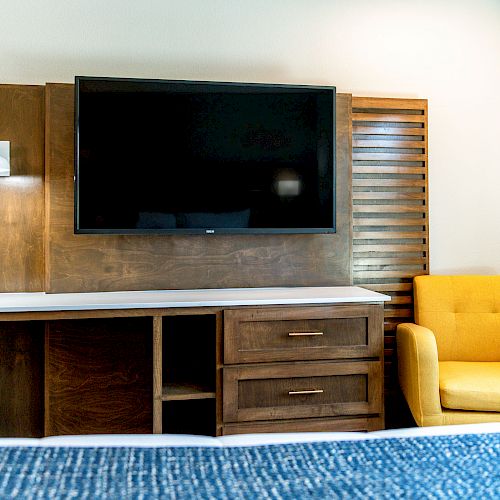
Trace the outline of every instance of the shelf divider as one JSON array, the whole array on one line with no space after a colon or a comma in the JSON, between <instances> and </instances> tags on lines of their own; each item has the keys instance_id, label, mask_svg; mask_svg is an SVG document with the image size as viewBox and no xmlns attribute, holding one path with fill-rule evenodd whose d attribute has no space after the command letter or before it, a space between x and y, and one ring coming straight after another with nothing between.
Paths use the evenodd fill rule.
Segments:
<instances>
[{"instance_id":1,"label":"shelf divider","mask_svg":"<svg viewBox=\"0 0 500 500\"><path fill-rule=\"evenodd\" d=\"M154 316L153 319L153 434L162 434L162 322L162 316Z\"/></svg>"},{"instance_id":2,"label":"shelf divider","mask_svg":"<svg viewBox=\"0 0 500 500\"><path fill-rule=\"evenodd\" d=\"M216 393L205 387L199 385L188 383L169 383L163 386L162 395L162 401L169 401L196 400L201 399L213 399L216 397Z\"/></svg>"}]
</instances>

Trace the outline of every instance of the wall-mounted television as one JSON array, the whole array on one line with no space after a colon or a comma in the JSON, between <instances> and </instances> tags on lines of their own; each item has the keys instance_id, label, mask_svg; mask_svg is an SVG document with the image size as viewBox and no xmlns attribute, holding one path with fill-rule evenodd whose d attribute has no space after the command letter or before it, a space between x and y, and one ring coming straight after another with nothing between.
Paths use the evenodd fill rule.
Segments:
<instances>
[{"instance_id":1,"label":"wall-mounted television","mask_svg":"<svg viewBox=\"0 0 500 500\"><path fill-rule=\"evenodd\" d=\"M75 77L75 232L109 234L184 234L335 233L335 87L296 85Z\"/></svg>"}]
</instances>

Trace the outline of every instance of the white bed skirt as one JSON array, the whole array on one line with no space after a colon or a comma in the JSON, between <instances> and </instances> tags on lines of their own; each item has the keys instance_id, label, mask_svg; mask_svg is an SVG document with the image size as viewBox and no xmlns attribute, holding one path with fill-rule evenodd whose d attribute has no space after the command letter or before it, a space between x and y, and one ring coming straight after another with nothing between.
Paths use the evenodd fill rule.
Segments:
<instances>
[{"instance_id":1,"label":"white bed skirt","mask_svg":"<svg viewBox=\"0 0 500 500\"><path fill-rule=\"evenodd\" d=\"M0 438L0 446L73 447L222 447L255 446L273 444L325 441L345 441L424 436L490 433L500 433L500 422L490 423L413 428L379 431L366 433L358 432L322 432L300 433L248 434L216 437L173 434L149 435L139 435L135 434L56 436L37 439L33 438Z\"/></svg>"}]
</instances>

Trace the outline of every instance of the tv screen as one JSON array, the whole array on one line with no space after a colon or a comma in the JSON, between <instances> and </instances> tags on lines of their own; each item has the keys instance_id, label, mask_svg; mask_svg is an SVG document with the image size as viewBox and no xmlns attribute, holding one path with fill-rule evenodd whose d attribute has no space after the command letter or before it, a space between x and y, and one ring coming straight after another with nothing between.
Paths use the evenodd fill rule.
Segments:
<instances>
[{"instance_id":1,"label":"tv screen","mask_svg":"<svg viewBox=\"0 0 500 500\"><path fill-rule=\"evenodd\" d=\"M75 233L150 234L282 233L335 233L335 87L103 78L76 77L75 143L76 155L75 198Z\"/></svg>"}]
</instances>

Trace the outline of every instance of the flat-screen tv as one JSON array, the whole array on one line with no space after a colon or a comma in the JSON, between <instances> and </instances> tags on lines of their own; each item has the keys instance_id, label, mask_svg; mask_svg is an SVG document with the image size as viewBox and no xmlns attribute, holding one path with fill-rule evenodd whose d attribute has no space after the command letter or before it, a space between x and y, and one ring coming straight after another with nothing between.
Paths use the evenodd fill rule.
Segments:
<instances>
[{"instance_id":1,"label":"flat-screen tv","mask_svg":"<svg viewBox=\"0 0 500 500\"><path fill-rule=\"evenodd\" d=\"M75 184L75 232L110 234L335 233L335 87L293 85L76 77L75 142L76 161Z\"/></svg>"}]
</instances>

